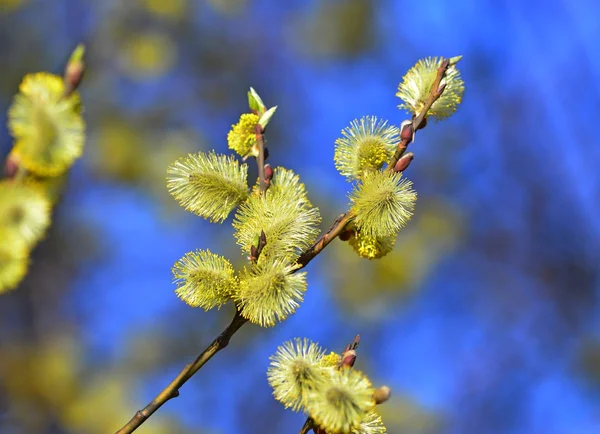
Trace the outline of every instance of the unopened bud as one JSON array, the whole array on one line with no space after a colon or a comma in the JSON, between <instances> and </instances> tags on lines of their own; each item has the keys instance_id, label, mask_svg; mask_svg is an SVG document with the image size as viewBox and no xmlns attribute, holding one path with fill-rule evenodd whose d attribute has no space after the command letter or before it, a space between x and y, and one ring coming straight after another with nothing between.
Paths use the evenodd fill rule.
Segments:
<instances>
[{"instance_id":1,"label":"unopened bud","mask_svg":"<svg viewBox=\"0 0 600 434\"><path fill-rule=\"evenodd\" d=\"M394 167L394 171L397 172L403 172L410 164L414 158L414 154L411 152L405 154L399 159Z\"/></svg>"},{"instance_id":2,"label":"unopened bud","mask_svg":"<svg viewBox=\"0 0 600 434\"><path fill-rule=\"evenodd\" d=\"M415 133L411 120L406 120L404 121L403 121L400 127L401 131L401 140L407 145L413 141Z\"/></svg>"},{"instance_id":3,"label":"unopened bud","mask_svg":"<svg viewBox=\"0 0 600 434\"><path fill-rule=\"evenodd\" d=\"M265 182L266 181L270 181L272 178L274 173L273 169L270 164L266 164L264 167Z\"/></svg>"},{"instance_id":4,"label":"unopened bud","mask_svg":"<svg viewBox=\"0 0 600 434\"><path fill-rule=\"evenodd\" d=\"M351 350L347 351L342 354L342 358L340 362L340 366L344 367L345 366L349 367L353 367L355 363L356 359L356 353L354 350Z\"/></svg>"},{"instance_id":5,"label":"unopened bud","mask_svg":"<svg viewBox=\"0 0 600 434\"><path fill-rule=\"evenodd\" d=\"M65 95L70 95L75 90L76 90L81 82L85 69L85 65L83 61L83 56L85 51L84 46L80 43L72 54L66 66L64 75L65 89Z\"/></svg>"},{"instance_id":6,"label":"unopened bud","mask_svg":"<svg viewBox=\"0 0 600 434\"><path fill-rule=\"evenodd\" d=\"M391 396L391 389L387 386L382 386L376 390L375 391L373 396L376 403L377 404L381 404L387 401Z\"/></svg>"},{"instance_id":7,"label":"unopened bud","mask_svg":"<svg viewBox=\"0 0 600 434\"><path fill-rule=\"evenodd\" d=\"M18 171L19 167L19 159L17 155L13 153L11 153L7 158L5 163L4 170L4 176L7 178L14 178L16 175Z\"/></svg>"},{"instance_id":8,"label":"unopened bud","mask_svg":"<svg viewBox=\"0 0 600 434\"><path fill-rule=\"evenodd\" d=\"M350 240L354 234L354 230L350 229L342 231L339 235L339 239L344 242Z\"/></svg>"},{"instance_id":9,"label":"unopened bud","mask_svg":"<svg viewBox=\"0 0 600 434\"><path fill-rule=\"evenodd\" d=\"M259 237L259 242L261 247L263 247L267 244L267 240L266 235L264 231L265 230L261 230L261 233Z\"/></svg>"},{"instance_id":10,"label":"unopened bud","mask_svg":"<svg viewBox=\"0 0 600 434\"><path fill-rule=\"evenodd\" d=\"M252 245L250 249L250 260L252 261L256 261L258 258L258 249L256 246Z\"/></svg>"},{"instance_id":11,"label":"unopened bud","mask_svg":"<svg viewBox=\"0 0 600 434\"><path fill-rule=\"evenodd\" d=\"M267 160L269 156L269 150L267 146L264 146L264 159ZM263 139L264 141L264 138Z\"/></svg>"},{"instance_id":12,"label":"unopened bud","mask_svg":"<svg viewBox=\"0 0 600 434\"><path fill-rule=\"evenodd\" d=\"M416 125L416 130L418 130L422 129L426 127L428 120L427 122L427 117L424 117L423 119L417 127Z\"/></svg>"},{"instance_id":13,"label":"unopened bud","mask_svg":"<svg viewBox=\"0 0 600 434\"><path fill-rule=\"evenodd\" d=\"M437 94L440 95L442 94L446 87L446 83L442 83L438 88Z\"/></svg>"}]
</instances>

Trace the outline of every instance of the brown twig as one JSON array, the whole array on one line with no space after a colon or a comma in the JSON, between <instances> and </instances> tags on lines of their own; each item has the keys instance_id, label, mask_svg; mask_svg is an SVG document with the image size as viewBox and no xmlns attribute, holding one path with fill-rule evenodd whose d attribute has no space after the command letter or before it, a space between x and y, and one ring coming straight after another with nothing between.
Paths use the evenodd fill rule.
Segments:
<instances>
[{"instance_id":1,"label":"brown twig","mask_svg":"<svg viewBox=\"0 0 600 434\"><path fill-rule=\"evenodd\" d=\"M300 431L299 434L307 434L311 428L312 429L314 427L314 423L312 419L312 418L309 417L305 422Z\"/></svg>"},{"instance_id":2,"label":"brown twig","mask_svg":"<svg viewBox=\"0 0 600 434\"><path fill-rule=\"evenodd\" d=\"M319 238L311 247L301 254L297 261L298 266L297 271L303 268L329 244L334 239L342 232L348 223L354 218L354 214L350 210L347 213L339 216L328 230L328 231L319 237Z\"/></svg>"},{"instance_id":3,"label":"brown twig","mask_svg":"<svg viewBox=\"0 0 600 434\"><path fill-rule=\"evenodd\" d=\"M261 192L263 193L267 190L267 185L265 181L265 152L263 130L260 124L256 124L256 137L259 153L257 158L259 181L259 187Z\"/></svg>"},{"instance_id":4,"label":"brown twig","mask_svg":"<svg viewBox=\"0 0 600 434\"><path fill-rule=\"evenodd\" d=\"M423 108L419 114L413 117L410 127L406 126L403 130L407 130L403 136L401 142L399 143L395 153L388 165L386 171L393 171L397 162L402 156L411 142L414 132L426 126L427 113L435 102L438 100L444 91L445 85L440 85L446 73L449 63L449 59L445 59L441 64L437 71L436 77L429 96L425 103Z\"/></svg>"},{"instance_id":5,"label":"brown twig","mask_svg":"<svg viewBox=\"0 0 600 434\"><path fill-rule=\"evenodd\" d=\"M218 352L227 346L231 337L248 321L236 311L233 320L221 334L191 363L187 364L175 379L165 388L143 409L137 412L128 423L116 432L116 434L124 434L131 433L144 423L149 417L168 401L178 396L180 387L184 384L209 360Z\"/></svg>"}]
</instances>

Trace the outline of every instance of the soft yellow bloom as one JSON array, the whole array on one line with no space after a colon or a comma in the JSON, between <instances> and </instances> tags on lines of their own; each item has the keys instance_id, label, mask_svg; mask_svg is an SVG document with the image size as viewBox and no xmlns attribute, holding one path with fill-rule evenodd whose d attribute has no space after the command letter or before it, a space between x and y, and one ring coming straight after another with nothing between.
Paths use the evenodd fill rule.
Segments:
<instances>
[{"instance_id":1,"label":"soft yellow bloom","mask_svg":"<svg viewBox=\"0 0 600 434\"><path fill-rule=\"evenodd\" d=\"M396 239L395 235L387 237L376 237L365 235L361 232L357 231L354 236L350 238L349 243L358 254L361 257L369 259L377 259L384 256L393 250Z\"/></svg>"},{"instance_id":2,"label":"soft yellow bloom","mask_svg":"<svg viewBox=\"0 0 600 434\"><path fill-rule=\"evenodd\" d=\"M183 208L213 222L221 222L226 219L231 211L248 197L247 174L247 164L239 164L235 158L210 152L193 154L178 159L167 169L167 189Z\"/></svg>"},{"instance_id":3,"label":"soft yellow bloom","mask_svg":"<svg viewBox=\"0 0 600 434\"><path fill-rule=\"evenodd\" d=\"M129 38L123 44L121 51L121 65L126 73L135 79L154 79L162 76L169 72L176 63L178 55L177 45L173 39L168 33L156 30L150 30L141 32L133 32L128 34ZM168 4L172 2L169 0L162 3Z\"/></svg>"},{"instance_id":4,"label":"soft yellow bloom","mask_svg":"<svg viewBox=\"0 0 600 434\"><path fill-rule=\"evenodd\" d=\"M368 116L352 121L350 125L342 131L342 138L338 138L335 143L334 161L336 168L342 175L352 179L361 178L364 172L368 170L379 170L392 156L397 146L399 139L399 130L396 126L388 125L387 121L379 120L374 116Z\"/></svg>"},{"instance_id":5,"label":"soft yellow bloom","mask_svg":"<svg viewBox=\"0 0 600 434\"><path fill-rule=\"evenodd\" d=\"M275 259L262 261L241 273L239 290L235 297L238 303L242 316L250 321L263 327L272 327L278 322L282 321L295 312L302 301L306 288L306 273L292 273L292 268L285 259Z\"/></svg>"},{"instance_id":6,"label":"soft yellow bloom","mask_svg":"<svg viewBox=\"0 0 600 434\"><path fill-rule=\"evenodd\" d=\"M351 434L385 434L387 431L385 425L384 425L380 415L376 411L372 410L367 414L358 427L352 430Z\"/></svg>"},{"instance_id":7,"label":"soft yellow bloom","mask_svg":"<svg viewBox=\"0 0 600 434\"><path fill-rule=\"evenodd\" d=\"M382 238L395 236L405 226L412 215L417 196L412 188L412 182L402 178L402 173L390 173L383 171L372 171L366 173L351 194L352 210L355 214L354 223L358 231L367 236Z\"/></svg>"},{"instance_id":8,"label":"soft yellow bloom","mask_svg":"<svg viewBox=\"0 0 600 434\"><path fill-rule=\"evenodd\" d=\"M309 392L321 390L324 386L326 377L328 372L321 363L324 352L317 344L311 342L307 339L297 338L293 341L285 342L270 359L271 363L267 373L268 381L273 390L273 396L287 408L297 411L303 407Z\"/></svg>"},{"instance_id":9,"label":"soft yellow bloom","mask_svg":"<svg viewBox=\"0 0 600 434\"><path fill-rule=\"evenodd\" d=\"M8 126L15 140L14 151L20 156L22 165L28 170L42 176L56 176L68 169L81 154L83 149L85 124L79 112L80 106L80 101L78 93L74 91L69 97L63 98L64 86L62 78L47 73L26 74L20 86L20 93L16 95L8 113Z\"/></svg>"},{"instance_id":10,"label":"soft yellow bloom","mask_svg":"<svg viewBox=\"0 0 600 434\"><path fill-rule=\"evenodd\" d=\"M332 370L332 374L329 378L326 389L309 393L305 406L306 411L319 427L323 429L329 434L345 434L358 427L375 405L373 396L374 390L368 378L355 369L345 368L339 370Z\"/></svg>"},{"instance_id":11,"label":"soft yellow bloom","mask_svg":"<svg viewBox=\"0 0 600 434\"><path fill-rule=\"evenodd\" d=\"M272 258L287 258L290 262L297 258L300 252L312 245L319 233L319 225L321 218L317 208L312 208L306 196L303 185L292 171L276 168L271 186L263 195L251 195L246 202L241 205L235 215L233 225L235 229L234 235L244 254L249 255L251 247L262 230L266 235L267 243L260 256L260 261Z\"/></svg>"},{"instance_id":12,"label":"soft yellow bloom","mask_svg":"<svg viewBox=\"0 0 600 434\"><path fill-rule=\"evenodd\" d=\"M36 186L17 183L11 180L0 181L0 227L16 233L25 243L27 247L31 247L42 238L50 223L51 206L49 201Z\"/></svg>"},{"instance_id":13,"label":"soft yellow bloom","mask_svg":"<svg viewBox=\"0 0 600 434\"><path fill-rule=\"evenodd\" d=\"M321 366L325 367L329 367L336 368L338 367L341 361L341 356L333 351L328 354L324 356L323 357L320 361Z\"/></svg>"},{"instance_id":14,"label":"soft yellow bloom","mask_svg":"<svg viewBox=\"0 0 600 434\"><path fill-rule=\"evenodd\" d=\"M171 0L167 1L161 0L143 0L143 3L147 10L156 15L162 17L174 19L178 19L184 17L185 15L187 4L187 0Z\"/></svg>"},{"instance_id":15,"label":"soft yellow bloom","mask_svg":"<svg viewBox=\"0 0 600 434\"><path fill-rule=\"evenodd\" d=\"M209 251L198 250L188 253L175 264L172 270L175 282L178 286L176 293L184 302L193 307L200 307L206 310L221 306L228 301L237 288L237 281L234 275L234 269L230 262L222 256L214 254Z\"/></svg>"},{"instance_id":16,"label":"soft yellow bloom","mask_svg":"<svg viewBox=\"0 0 600 434\"><path fill-rule=\"evenodd\" d=\"M237 153L244 158L250 156L258 156L258 151L255 128L258 123L259 119L258 115L251 113L246 113L241 115L238 123L234 124L228 134L227 139L229 148Z\"/></svg>"},{"instance_id":17,"label":"soft yellow bloom","mask_svg":"<svg viewBox=\"0 0 600 434\"><path fill-rule=\"evenodd\" d=\"M0 294L15 288L19 284L26 274L28 266L28 250L25 242L18 233L0 225Z\"/></svg>"},{"instance_id":18,"label":"soft yellow bloom","mask_svg":"<svg viewBox=\"0 0 600 434\"><path fill-rule=\"evenodd\" d=\"M418 115L422 110L426 101L431 93L438 69L444 59L436 57L430 57L419 60L416 65L412 67L404 77L403 82L399 84L398 91L396 95L405 102L397 107L401 109L405 109L413 114ZM441 96L432 106L426 114L436 120L442 120L452 115L456 110L462 99L464 91L464 83L455 64L448 67L445 76L441 83L447 85L446 86Z\"/></svg>"}]
</instances>

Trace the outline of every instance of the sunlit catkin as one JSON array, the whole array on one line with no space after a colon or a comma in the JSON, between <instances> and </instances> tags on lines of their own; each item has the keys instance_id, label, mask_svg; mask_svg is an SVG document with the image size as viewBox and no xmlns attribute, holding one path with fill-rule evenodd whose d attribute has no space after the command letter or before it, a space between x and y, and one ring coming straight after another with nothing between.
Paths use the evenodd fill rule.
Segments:
<instances>
[{"instance_id":1,"label":"sunlit catkin","mask_svg":"<svg viewBox=\"0 0 600 434\"><path fill-rule=\"evenodd\" d=\"M323 389L327 372L321 361L325 352L316 344L306 339L297 338L293 341L285 342L270 359L271 361L267 374L268 381L273 390L273 396L287 408L297 411L303 407L308 395L312 391L319 391Z\"/></svg>"}]
</instances>

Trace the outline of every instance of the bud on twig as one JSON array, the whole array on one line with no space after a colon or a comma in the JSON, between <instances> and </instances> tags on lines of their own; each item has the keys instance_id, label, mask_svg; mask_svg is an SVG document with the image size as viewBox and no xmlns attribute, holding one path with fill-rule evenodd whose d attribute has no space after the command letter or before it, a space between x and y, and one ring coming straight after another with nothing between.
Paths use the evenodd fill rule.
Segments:
<instances>
[{"instance_id":1,"label":"bud on twig","mask_svg":"<svg viewBox=\"0 0 600 434\"><path fill-rule=\"evenodd\" d=\"M82 79L85 69L85 65L83 61L83 56L85 51L84 47L81 43L73 52L66 66L64 75L65 91L65 96L68 96L77 89Z\"/></svg>"},{"instance_id":2,"label":"bud on twig","mask_svg":"<svg viewBox=\"0 0 600 434\"><path fill-rule=\"evenodd\" d=\"M270 164L266 164L264 167L265 173L265 182L269 185L274 173L273 169Z\"/></svg>"},{"instance_id":3,"label":"bud on twig","mask_svg":"<svg viewBox=\"0 0 600 434\"><path fill-rule=\"evenodd\" d=\"M382 386L376 390L373 395L375 400L376 404L381 404L387 401L391 396L391 389L387 386Z\"/></svg>"},{"instance_id":4,"label":"bud on twig","mask_svg":"<svg viewBox=\"0 0 600 434\"><path fill-rule=\"evenodd\" d=\"M4 170L4 176L7 178L14 178L16 175L19 169L19 160L17 156L13 153L11 153L7 158L5 163Z\"/></svg>"},{"instance_id":5,"label":"bud on twig","mask_svg":"<svg viewBox=\"0 0 600 434\"><path fill-rule=\"evenodd\" d=\"M415 134L415 132L411 120L404 120L400 126L401 130L401 140L407 145L413 141Z\"/></svg>"},{"instance_id":6,"label":"bud on twig","mask_svg":"<svg viewBox=\"0 0 600 434\"><path fill-rule=\"evenodd\" d=\"M410 164L414 158L414 154L411 152L404 154L398 161L394 167L394 172L403 172Z\"/></svg>"},{"instance_id":7,"label":"bud on twig","mask_svg":"<svg viewBox=\"0 0 600 434\"><path fill-rule=\"evenodd\" d=\"M415 131L418 130L425 128L427 125L427 117L424 117L420 123L420 124L415 127Z\"/></svg>"},{"instance_id":8,"label":"bud on twig","mask_svg":"<svg viewBox=\"0 0 600 434\"><path fill-rule=\"evenodd\" d=\"M356 359L356 354L355 350L350 350L348 351L347 351L342 354L342 358L340 362L340 367L353 367L355 363Z\"/></svg>"},{"instance_id":9,"label":"bud on twig","mask_svg":"<svg viewBox=\"0 0 600 434\"><path fill-rule=\"evenodd\" d=\"M343 231L338 236L340 240L345 242L346 241L350 240L354 234L354 230L350 229L347 229Z\"/></svg>"}]
</instances>

